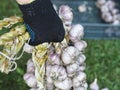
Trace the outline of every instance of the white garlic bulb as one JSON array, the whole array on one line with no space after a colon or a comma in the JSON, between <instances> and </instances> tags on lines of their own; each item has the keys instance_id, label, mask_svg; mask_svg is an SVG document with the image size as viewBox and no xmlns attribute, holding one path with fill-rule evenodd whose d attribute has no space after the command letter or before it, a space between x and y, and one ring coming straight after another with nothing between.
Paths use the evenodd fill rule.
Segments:
<instances>
[{"instance_id":1,"label":"white garlic bulb","mask_svg":"<svg viewBox=\"0 0 120 90\"><path fill-rule=\"evenodd\" d=\"M97 0L97 3L100 5L104 5L106 2L106 0Z\"/></svg>"},{"instance_id":2,"label":"white garlic bulb","mask_svg":"<svg viewBox=\"0 0 120 90\"><path fill-rule=\"evenodd\" d=\"M80 42L75 42L74 45L79 51L82 51L87 47L87 43L84 41L78 41Z\"/></svg>"},{"instance_id":3,"label":"white garlic bulb","mask_svg":"<svg viewBox=\"0 0 120 90\"><path fill-rule=\"evenodd\" d=\"M33 75L35 71L35 67L34 64L30 58L27 63L27 72L29 73L33 73Z\"/></svg>"},{"instance_id":4,"label":"white garlic bulb","mask_svg":"<svg viewBox=\"0 0 120 90\"><path fill-rule=\"evenodd\" d=\"M39 90L39 88L32 88L29 90Z\"/></svg>"},{"instance_id":5,"label":"white garlic bulb","mask_svg":"<svg viewBox=\"0 0 120 90\"><path fill-rule=\"evenodd\" d=\"M109 12L109 8L105 5L103 5L103 7L102 5L100 9L102 13L106 13Z\"/></svg>"},{"instance_id":6,"label":"white garlic bulb","mask_svg":"<svg viewBox=\"0 0 120 90\"><path fill-rule=\"evenodd\" d=\"M65 49L64 50L62 54L62 61L63 61L65 65L72 63L75 58L79 53L77 49L75 47L71 46L70 46Z\"/></svg>"},{"instance_id":7,"label":"white garlic bulb","mask_svg":"<svg viewBox=\"0 0 120 90\"><path fill-rule=\"evenodd\" d=\"M47 82L46 86L47 90L53 90L54 88L54 87L53 83L49 83Z\"/></svg>"},{"instance_id":8,"label":"white garlic bulb","mask_svg":"<svg viewBox=\"0 0 120 90\"><path fill-rule=\"evenodd\" d=\"M55 65L60 65L60 58L58 54L50 54L48 58L48 63L52 65L57 64Z\"/></svg>"},{"instance_id":9,"label":"white garlic bulb","mask_svg":"<svg viewBox=\"0 0 120 90\"><path fill-rule=\"evenodd\" d=\"M85 62L86 58L84 54L80 54L76 59L76 63L79 65L83 64Z\"/></svg>"},{"instance_id":10,"label":"white garlic bulb","mask_svg":"<svg viewBox=\"0 0 120 90\"><path fill-rule=\"evenodd\" d=\"M78 75L76 75L73 79L73 87L79 87L80 86L82 82L86 80L86 74L83 72L79 72Z\"/></svg>"},{"instance_id":11,"label":"white garlic bulb","mask_svg":"<svg viewBox=\"0 0 120 90\"><path fill-rule=\"evenodd\" d=\"M77 42L78 41L83 37L84 33L84 29L82 25L78 24L77 24L73 26L72 27L69 33L69 37L72 42Z\"/></svg>"},{"instance_id":12,"label":"white garlic bulb","mask_svg":"<svg viewBox=\"0 0 120 90\"><path fill-rule=\"evenodd\" d=\"M75 63L74 63L70 65L68 65L66 69L67 69L67 73L69 74L76 73L77 69L78 69L79 65Z\"/></svg>"},{"instance_id":13,"label":"white garlic bulb","mask_svg":"<svg viewBox=\"0 0 120 90\"><path fill-rule=\"evenodd\" d=\"M102 13L102 17L106 22L110 23L114 20L113 19L112 15L108 12L109 13Z\"/></svg>"},{"instance_id":14,"label":"white garlic bulb","mask_svg":"<svg viewBox=\"0 0 120 90\"><path fill-rule=\"evenodd\" d=\"M54 82L55 86L56 87L63 90L69 90L72 86L72 82L70 78L66 78L65 80L61 81L56 81Z\"/></svg>"},{"instance_id":15,"label":"white garlic bulb","mask_svg":"<svg viewBox=\"0 0 120 90\"><path fill-rule=\"evenodd\" d=\"M33 46L27 44L29 43L25 43L24 48L23 46L24 51L28 53L32 53L33 47Z\"/></svg>"},{"instance_id":16,"label":"white garlic bulb","mask_svg":"<svg viewBox=\"0 0 120 90\"><path fill-rule=\"evenodd\" d=\"M90 85L90 90L99 90L99 87L97 83L97 78L95 78L95 79Z\"/></svg>"},{"instance_id":17,"label":"white garlic bulb","mask_svg":"<svg viewBox=\"0 0 120 90\"><path fill-rule=\"evenodd\" d=\"M73 18L73 13L71 12L71 8L67 5L62 5L59 10L59 13L60 17L63 21L65 25L71 25Z\"/></svg>"},{"instance_id":18,"label":"white garlic bulb","mask_svg":"<svg viewBox=\"0 0 120 90\"><path fill-rule=\"evenodd\" d=\"M67 74L65 68L61 66L55 65L50 67L52 68L51 69L49 75L53 80L57 80L55 79L60 80L64 80L67 76Z\"/></svg>"},{"instance_id":19,"label":"white garlic bulb","mask_svg":"<svg viewBox=\"0 0 120 90\"><path fill-rule=\"evenodd\" d=\"M74 90L87 90L87 89L81 86L79 87L75 87Z\"/></svg>"},{"instance_id":20,"label":"white garlic bulb","mask_svg":"<svg viewBox=\"0 0 120 90\"><path fill-rule=\"evenodd\" d=\"M86 65L82 64L84 65L80 65L77 70L78 71L84 71L86 69Z\"/></svg>"},{"instance_id":21,"label":"white garlic bulb","mask_svg":"<svg viewBox=\"0 0 120 90\"><path fill-rule=\"evenodd\" d=\"M36 87L37 85L37 81L34 74L28 73L26 73L23 78L24 78L24 79L26 83L29 87Z\"/></svg>"}]
</instances>

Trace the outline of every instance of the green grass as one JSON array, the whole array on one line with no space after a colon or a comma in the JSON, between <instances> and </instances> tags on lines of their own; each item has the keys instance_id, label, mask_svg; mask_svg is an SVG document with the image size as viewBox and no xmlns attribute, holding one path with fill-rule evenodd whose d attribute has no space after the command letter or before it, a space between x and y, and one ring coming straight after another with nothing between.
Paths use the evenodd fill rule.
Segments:
<instances>
[{"instance_id":1,"label":"green grass","mask_svg":"<svg viewBox=\"0 0 120 90\"><path fill-rule=\"evenodd\" d=\"M86 40L88 44L88 46L85 53L87 57L86 64L87 62L87 67L86 71L87 75L87 82L90 83L95 79L93 78L98 78L98 83L100 86L100 88L107 87L111 90L120 90L120 55L120 40ZM2 73L0 73L0 90L27 90L29 89L25 83L23 79L23 74L25 73L26 69L26 63L27 61L30 57L31 56L25 53L22 58L18 61L17 60L18 66L18 67L16 71L12 72L7 75ZM20 11L19 10L15 1L16 0L0 0L0 19L2 19L2 18L14 15L21 15Z\"/></svg>"}]
</instances>

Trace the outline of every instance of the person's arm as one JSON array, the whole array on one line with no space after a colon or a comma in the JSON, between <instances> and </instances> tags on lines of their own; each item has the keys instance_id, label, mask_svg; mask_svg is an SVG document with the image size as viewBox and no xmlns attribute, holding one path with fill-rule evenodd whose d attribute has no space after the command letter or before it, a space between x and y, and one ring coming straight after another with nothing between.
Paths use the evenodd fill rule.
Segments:
<instances>
[{"instance_id":1,"label":"person's arm","mask_svg":"<svg viewBox=\"0 0 120 90\"><path fill-rule=\"evenodd\" d=\"M36 0L16 0L18 4L22 5L31 3Z\"/></svg>"}]
</instances>

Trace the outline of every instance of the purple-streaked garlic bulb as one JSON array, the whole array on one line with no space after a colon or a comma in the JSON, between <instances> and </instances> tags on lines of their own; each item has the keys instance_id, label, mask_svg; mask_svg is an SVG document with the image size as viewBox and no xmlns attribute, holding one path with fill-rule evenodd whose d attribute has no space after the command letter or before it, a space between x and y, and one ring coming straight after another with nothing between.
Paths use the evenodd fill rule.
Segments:
<instances>
[{"instance_id":1,"label":"purple-streaked garlic bulb","mask_svg":"<svg viewBox=\"0 0 120 90\"><path fill-rule=\"evenodd\" d=\"M24 78L24 79L26 83L29 87L36 87L37 85L37 81L34 74L28 73L26 73L23 78Z\"/></svg>"},{"instance_id":2,"label":"purple-streaked garlic bulb","mask_svg":"<svg viewBox=\"0 0 120 90\"><path fill-rule=\"evenodd\" d=\"M27 73L33 73L33 75L35 71L35 67L33 62L30 58L27 63Z\"/></svg>"},{"instance_id":3,"label":"purple-streaked garlic bulb","mask_svg":"<svg viewBox=\"0 0 120 90\"><path fill-rule=\"evenodd\" d=\"M95 79L90 85L90 90L99 90L99 85L97 83L97 78L95 78Z\"/></svg>"},{"instance_id":4,"label":"purple-streaked garlic bulb","mask_svg":"<svg viewBox=\"0 0 120 90\"><path fill-rule=\"evenodd\" d=\"M73 81L73 87L78 87L82 85L84 85L84 81L86 81L86 74L83 72L79 72L79 74L78 72L76 76L74 76ZM82 84L82 82L83 82L83 83Z\"/></svg>"},{"instance_id":5,"label":"purple-streaked garlic bulb","mask_svg":"<svg viewBox=\"0 0 120 90\"><path fill-rule=\"evenodd\" d=\"M78 24L74 25L73 24L72 28L69 33L69 37L72 42L79 42L77 41L81 40L82 36L83 38L84 33L84 29L82 25Z\"/></svg>"},{"instance_id":6,"label":"purple-streaked garlic bulb","mask_svg":"<svg viewBox=\"0 0 120 90\"><path fill-rule=\"evenodd\" d=\"M64 79L66 80L60 81L55 81L54 83L57 88L64 90L70 90L70 89L72 86L72 80L69 78Z\"/></svg>"},{"instance_id":7,"label":"purple-streaked garlic bulb","mask_svg":"<svg viewBox=\"0 0 120 90\"><path fill-rule=\"evenodd\" d=\"M72 46L67 47L64 51L63 49L62 57L62 60L65 65L66 63L66 65L71 63L74 62L75 57L79 54L78 50L74 47Z\"/></svg>"}]
</instances>

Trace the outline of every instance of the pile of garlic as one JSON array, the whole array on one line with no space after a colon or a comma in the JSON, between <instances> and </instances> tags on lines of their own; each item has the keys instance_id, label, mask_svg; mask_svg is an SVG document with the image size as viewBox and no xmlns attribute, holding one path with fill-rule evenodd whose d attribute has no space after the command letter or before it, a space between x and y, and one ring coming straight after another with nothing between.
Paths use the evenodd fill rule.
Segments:
<instances>
[{"instance_id":1,"label":"pile of garlic","mask_svg":"<svg viewBox=\"0 0 120 90\"><path fill-rule=\"evenodd\" d=\"M88 86L87 82L86 81L86 75L84 71L86 66L85 62L86 58L84 54L84 50L87 46L86 42L82 40L81 40L84 35L84 30L83 26L79 24L74 25L70 25L72 24L73 16L73 14L70 7L66 5L62 5L59 10L59 15L61 19L63 22L65 30L65 36L64 40L60 43L51 43L49 47L48 48L47 54L48 58L45 65L46 69L45 77L46 85L46 90L87 90ZM27 64L27 72L24 76L24 80L25 80L29 87L31 87L31 90L40 90L36 87L38 86L36 82L37 81L35 77L35 71L33 63L30 59ZM31 52L31 49L25 49L25 51Z\"/></svg>"},{"instance_id":2,"label":"pile of garlic","mask_svg":"<svg viewBox=\"0 0 120 90\"><path fill-rule=\"evenodd\" d=\"M116 3L112 0L97 0L97 4L96 2L98 8L99 8L102 14L103 15L101 15L103 20L108 23L110 23L116 25L120 24L120 14L119 9L116 8Z\"/></svg>"}]
</instances>

